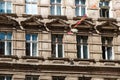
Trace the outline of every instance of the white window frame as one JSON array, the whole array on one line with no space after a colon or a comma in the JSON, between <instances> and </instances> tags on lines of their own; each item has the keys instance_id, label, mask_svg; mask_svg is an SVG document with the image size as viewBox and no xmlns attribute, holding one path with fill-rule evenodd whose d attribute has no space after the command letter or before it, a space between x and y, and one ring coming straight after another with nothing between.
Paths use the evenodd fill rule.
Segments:
<instances>
[{"instance_id":1,"label":"white window frame","mask_svg":"<svg viewBox=\"0 0 120 80\"><path fill-rule=\"evenodd\" d=\"M12 38L12 33L10 32L1 32L6 34L5 35L4 37L6 38L3 40L0 41L3 42L4 42L4 55L12 55L13 51ZM11 53L7 53L7 44L8 46L7 42L10 42L11 44ZM11 40L7 40L7 33L11 33Z\"/></svg>"},{"instance_id":2,"label":"white window frame","mask_svg":"<svg viewBox=\"0 0 120 80\"><path fill-rule=\"evenodd\" d=\"M4 77L4 80L7 80L7 77L10 75L6 76L8 75L0 75ZM12 76L11 79L12 80Z\"/></svg>"},{"instance_id":3,"label":"white window frame","mask_svg":"<svg viewBox=\"0 0 120 80\"><path fill-rule=\"evenodd\" d=\"M31 79L29 80L34 80L35 77L39 79L40 78L32 75L31 76L26 76L27 79L29 77Z\"/></svg>"},{"instance_id":4,"label":"white window frame","mask_svg":"<svg viewBox=\"0 0 120 80\"><path fill-rule=\"evenodd\" d=\"M26 39L26 43L30 43L30 55L28 56L38 56L38 34L36 34L37 36L37 40L35 41L32 40L32 35L34 34L30 34L30 41L27 41ZM34 42L35 43L37 44L36 47L37 48L36 51L36 55L35 55L32 53L33 51L32 47ZM28 32L28 34L29 34L29 33Z\"/></svg>"},{"instance_id":5,"label":"white window frame","mask_svg":"<svg viewBox=\"0 0 120 80\"><path fill-rule=\"evenodd\" d=\"M110 59L108 59L109 55L108 57L108 49L107 51L108 46L104 46L105 48L105 60L114 60L114 53L113 46L110 46L112 50L111 56L112 55ZM108 45L109 45L108 42L107 38L106 40L105 38L105 44ZM102 55L103 55L103 54L102 53Z\"/></svg>"},{"instance_id":6,"label":"white window frame","mask_svg":"<svg viewBox=\"0 0 120 80\"><path fill-rule=\"evenodd\" d=\"M55 48L54 48L56 52L55 52L55 56L56 58L59 58L58 54L59 55L58 48L59 48L59 44L57 39L58 39L58 37L55 37ZM61 58L64 58L64 44L62 43L62 57ZM59 35L59 34L52 34L53 36ZM62 41L63 42L63 41ZM54 42L53 43L54 43Z\"/></svg>"},{"instance_id":7,"label":"white window frame","mask_svg":"<svg viewBox=\"0 0 120 80\"><path fill-rule=\"evenodd\" d=\"M82 37L79 43L81 43L78 45L82 48L80 48L81 53L80 56L82 56L78 58L85 59L83 55L84 54L83 51L84 42L83 44L83 39ZM89 59L89 46L86 42L87 46L87 59ZM88 40L88 39L87 38L87 40Z\"/></svg>"},{"instance_id":8,"label":"white window frame","mask_svg":"<svg viewBox=\"0 0 120 80\"><path fill-rule=\"evenodd\" d=\"M112 7L111 1L107 1L109 2L108 8L109 6L110 8L106 10L105 15L104 13L105 16L106 17L109 18L110 17L111 17L110 13L111 14L111 5ZM104 2L106 1L102 1L103 3L102 7L103 6L108 6L106 5L105 4ZM99 17L103 17L104 17L104 16L103 16L102 11L100 11L100 15L102 15L102 16ZM100 5L100 10L104 9L103 7L102 9ZM108 12L109 10L108 15L109 16L107 17L107 10ZM101 2L101 1L100 0L100 2Z\"/></svg>"},{"instance_id":9,"label":"white window frame","mask_svg":"<svg viewBox=\"0 0 120 80\"><path fill-rule=\"evenodd\" d=\"M51 3L51 7L53 4L55 7L54 11L54 15L58 15L57 10L57 5L60 5L61 6L61 10L60 13L61 11L60 15L62 15L62 3L61 5L62 1L62 0L61 1L61 3L57 3L57 0L55 0L55 1L52 5ZM52 13L51 15L53 15Z\"/></svg>"},{"instance_id":10,"label":"white window frame","mask_svg":"<svg viewBox=\"0 0 120 80\"><path fill-rule=\"evenodd\" d=\"M78 11L79 15L76 15L76 10L75 11L75 15L78 16L83 16L81 11L83 10L81 10L84 5L85 10L85 15L86 13L86 9L87 11L86 6L86 2L85 0L85 4L83 4L82 5L81 0L79 0L79 3L77 5L75 2L76 9L78 7L79 9L79 13Z\"/></svg>"},{"instance_id":11,"label":"white window frame","mask_svg":"<svg viewBox=\"0 0 120 80\"><path fill-rule=\"evenodd\" d=\"M7 2L11 2L11 14L13 12L12 7L13 7L12 2L12 1L7 0L3 1L5 0L1 1L4 2L5 6L4 7L5 9L4 10L5 12L3 13L7 13Z\"/></svg>"},{"instance_id":12,"label":"white window frame","mask_svg":"<svg viewBox=\"0 0 120 80\"><path fill-rule=\"evenodd\" d=\"M56 52L55 57L59 58L58 53L59 55L58 51L58 47L59 49L58 44L59 43L54 44L56 45ZM62 44L62 57L64 57L64 44Z\"/></svg>"}]
</instances>

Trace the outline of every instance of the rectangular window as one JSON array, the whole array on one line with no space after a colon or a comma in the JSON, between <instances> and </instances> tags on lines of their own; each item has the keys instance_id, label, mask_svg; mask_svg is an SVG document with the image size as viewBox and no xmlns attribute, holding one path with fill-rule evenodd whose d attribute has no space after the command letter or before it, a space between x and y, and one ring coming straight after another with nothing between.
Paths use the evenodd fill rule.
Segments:
<instances>
[{"instance_id":1,"label":"rectangular window","mask_svg":"<svg viewBox=\"0 0 120 80\"><path fill-rule=\"evenodd\" d=\"M25 12L26 10L26 14L37 14L37 0L26 0L26 5L25 10L26 8Z\"/></svg>"},{"instance_id":2,"label":"rectangular window","mask_svg":"<svg viewBox=\"0 0 120 80\"><path fill-rule=\"evenodd\" d=\"M114 58L112 48L112 39L114 38L110 37L102 37L102 58L106 60L112 60Z\"/></svg>"},{"instance_id":3,"label":"rectangular window","mask_svg":"<svg viewBox=\"0 0 120 80\"><path fill-rule=\"evenodd\" d=\"M8 75L0 75L0 80L12 80L12 76Z\"/></svg>"},{"instance_id":4,"label":"rectangular window","mask_svg":"<svg viewBox=\"0 0 120 80\"><path fill-rule=\"evenodd\" d=\"M11 55L12 51L11 53L12 49L12 33L8 32L0 32L0 55Z\"/></svg>"},{"instance_id":5,"label":"rectangular window","mask_svg":"<svg viewBox=\"0 0 120 80\"><path fill-rule=\"evenodd\" d=\"M37 39L37 34L26 34L26 56L37 56L37 42L38 44Z\"/></svg>"},{"instance_id":6,"label":"rectangular window","mask_svg":"<svg viewBox=\"0 0 120 80\"><path fill-rule=\"evenodd\" d=\"M0 13L12 13L12 6L11 1L0 1Z\"/></svg>"},{"instance_id":7,"label":"rectangular window","mask_svg":"<svg viewBox=\"0 0 120 80\"><path fill-rule=\"evenodd\" d=\"M89 57L88 52L88 42L87 44L88 37L87 36L83 36L77 35L77 58L86 59L90 58Z\"/></svg>"},{"instance_id":8,"label":"rectangular window","mask_svg":"<svg viewBox=\"0 0 120 80\"><path fill-rule=\"evenodd\" d=\"M39 80L39 76L26 76L25 80Z\"/></svg>"},{"instance_id":9,"label":"rectangular window","mask_svg":"<svg viewBox=\"0 0 120 80\"><path fill-rule=\"evenodd\" d=\"M75 0L75 6L76 6L75 10L76 16L82 16L86 14L86 8L85 4L86 0Z\"/></svg>"},{"instance_id":10,"label":"rectangular window","mask_svg":"<svg viewBox=\"0 0 120 80\"><path fill-rule=\"evenodd\" d=\"M53 34L52 35L52 57L64 57L64 53L63 44L63 35Z\"/></svg>"},{"instance_id":11,"label":"rectangular window","mask_svg":"<svg viewBox=\"0 0 120 80\"><path fill-rule=\"evenodd\" d=\"M51 2L50 1L51 7L50 6L51 15L61 15L61 0L50 0Z\"/></svg>"},{"instance_id":12,"label":"rectangular window","mask_svg":"<svg viewBox=\"0 0 120 80\"><path fill-rule=\"evenodd\" d=\"M99 4L100 10L100 17L104 17L108 18L109 16L109 8L110 10L109 4L109 0L100 0Z\"/></svg>"},{"instance_id":13,"label":"rectangular window","mask_svg":"<svg viewBox=\"0 0 120 80\"><path fill-rule=\"evenodd\" d=\"M65 77L61 76L54 76L53 75L52 80L65 80Z\"/></svg>"}]
</instances>

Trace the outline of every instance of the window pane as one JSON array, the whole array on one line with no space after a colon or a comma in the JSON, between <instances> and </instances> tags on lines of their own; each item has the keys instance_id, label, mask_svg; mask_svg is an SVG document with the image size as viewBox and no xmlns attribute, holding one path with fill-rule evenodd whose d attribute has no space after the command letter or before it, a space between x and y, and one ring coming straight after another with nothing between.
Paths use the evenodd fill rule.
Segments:
<instances>
[{"instance_id":1,"label":"window pane","mask_svg":"<svg viewBox=\"0 0 120 80\"><path fill-rule=\"evenodd\" d=\"M54 35L52 35L52 55L50 56L55 57L56 57L56 42L55 44L56 40L56 36Z\"/></svg>"},{"instance_id":2,"label":"window pane","mask_svg":"<svg viewBox=\"0 0 120 80\"><path fill-rule=\"evenodd\" d=\"M87 0L80 0L81 2L81 4L85 4L85 1Z\"/></svg>"},{"instance_id":3,"label":"window pane","mask_svg":"<svg viewBox=\"0 0 120 80\"><path fill-rule=\"evenodd\" d=\"M30 34L26 34L26 40L29 41L30 41Z\"/></svg>"},{"instance_id":4,"label":"window pane","mask_svg":"<svg viewBox=\"0 0 120 80\"><path fill-rule=\"evenodd\" d=\"M37 34L33 34L32 37L32 41L37 41Z\"/></svg>"},{"instance_id":5,"label":"window pane","mask_svg":"<svg viewBox=\"0 0 120 80\"><path fill-rule=\"evenodd\" d=\"M5 40L5 33L4 32L0 32L0 40Z\"/></svg>"},{"instance_id":6,"label":"window pane","mask_svg":"<svg viewBox=\"0 0 120 80\"><path fill-rule=\"evenodd\" d=\"M7 42L6 54L7 55L11 55L11 42Z\"/></svg>"},{"instance_id":7,"label":"window pane","mask_svg":"<svg viewBox=\"0 0 120 80\"><path fill-rule=\"evenodd\" d=\"M81 7L81 16L85 15L85 7Z\"/></svg>"},{"instance_id":8,"label":"window pane","mask_svg":"<svg viewBox=\"0 0 120 80\"><path fill-rule=\"evenodd\" d=\"M4 2L0 2L0 13L5 13L5 3Z\"/></svg>"},{"instance_id":9,"label":"window pane","mask_svg":"<svg viewBox=\"0 0 120 80\"><path fill-rule=\"evenodd\" d=\"M37 0L31 0L31 2L36 2L37 4Z\"/></svg>"},{"instance_id":10,"label":"window pane","mask_svg":"<svg viewBox=\"0 0 120 80\"><path fill-rule=\"evenodd\" d=\"M32 9L31 13L33 14L37 14L37 4L31 4L32 7L30 8Z\"/></svg>"},{"instance_id":11,"label":"window pane","mask_svg":"<svg viewBox=\"0 0 120 80\"><path fill-rule=\"evenodd\" d=\"M10 76L6 76L6 80L12 80L12 77Z\"/></svg>"},{"instance_id":12,"label":"window pane","mask_svg":"<svg viewBox=\"0 0 120 80\"><path fill-rule=\"evenodd\" d=\"M105 46L102 46L102 58L105 59L106 59L105 56Z\"/></svg>"},{"instance_id":13,"label":"window pane","mask_svg":"<svg viewBox=\"0 0 120 80\"><path fill-rule=\"evenodd\" d=\"M76 7L75 10L76 16L79 16L79 7Z\"/></svg>"},{"instance_id":14,"label":"window pane","mask_svg":"<svg viewBox=\"0 0 120 80\"><path fill-rule=\"evenodd\" d=\"M61 0L57 0L57 3L61 3Z\"/></svg>"},{"instance_id":15,"label":"window pane","mask_svg":"<svg viewBox=\"0 0 120 80\"><path fill-rule=\"evenodd\" d=\"M107 56L110 61L112 58L112 47L107 47L107 55L109 56Z\"/></svg>"},{"instance_id":16,"label":"window pane","mask_svg":"<svg viewBox=\"0 0 120 80\"><path fill-rule=\"evenodd\" d=\"M61 15L61 6L57 6L57 15Z\"/></svg>"},{"instance_id":17,"label":"window pane","mask_svg":"<svg viewBox=\"0 0 120 80\"><path fill-rule=\"evenodd\" d=\"M7 40L11 40L12 36L12 33L7 33Z\"/></svg>"},{"instance_id":18,"label":"window pane","mask_svg":"<svg viewBox=\"0 0 120 80\"><path fill-rule=\"evenodd\" d=\"M75 4L79 4L79 0L75 0Z\"/></svg>"},{"instance_id":19,"label":"window pane","mask_svg":"<svg viewBox=\"0 0 120 80\"><path fill-rule=\"evenodd\" d=\"M0 76L0 80L4 80L5 77L4 76Z\"/></svg>"},{"instance_id":20,"label":"window pane","mask_svg":"<svg viewBox=\"0 0 120 80\"><path fill-rule=\"evenodd\" d=\"M32 56L37 56L37 43L33 43L32 46Z\"/></svg>"},{"instance_id":21,"label":"window pane","mask_svg":"<svg viewBox=\"0 0 120 80\"><path fill-rule=\"evenodd\" d=\"M5 50L4 52L5 49L5 45L3 41L2 43L0 40L0 55L4 55Z\"/></svg>"},{"instance_id":22,"label":"window pane","mask_svg":"<svg viewBox=\"0 0 120 80\"><path fill-rule=\"evenodd\" d=\"M83 57L84 59L88 59L88 56L87 45L83 45Z\"/></svg>"},{"instance_id":23,"label":"window pane","mask_svg":"<svg viewBox=\"0 0 120 80\"><path fill-rule=\"evenodd\" d=\"M26 0L26 2L31 2L31 0Z\"/></svg>"},{"instance_id":24,"label":"window pane","mask_svg":"<svg viewBox=\"0 0 120 80\"><path fill-rule=\"evenodd\" d=\"M38 77L33 77L33 80L38 80Z\"/></svg>"},{"instance_id":25,"label":"window pane","mask_svg":"<svg viewBox=\"0 0 120 80\"><path fill-rule=\"evenodd\" d=\"M6 2L7 12L7 13L11 13L11 2Z\"/></svg>"},{"instance_id":26,"label":"window pane","mask_svg":"<svg viewBox=\"0 0 120 80\"><path fill-rule=\"evenodd\" d=\"M27 14L31 14L31 4L26 4L26 12Z\"/></svg>"},{"instance_id":27,"label":"window pane","mask_svg":"<svg viewBox=\"0 0 120 80\"><path fill-rule=\"evenodd\" d=\"M62 46L62 42L63 36L62 35L58 35L57 39L58 37L57 41L58 39L58 57L63 57L63 53Z\"/></svg>"},{"instance_id":28,"label":"window pane","mask_svg":"<svg viewBox=\"0 0 120 80\"><path fill-rule=\"evenodd\" d=\"M77 45L77 58L81 58L81 45Z\"/></svg>"},{"instance_id":29,"label":"window pane","mask_svg":"<svg viewBox=\"0 0 120 80\"><path fill-rule=\"evenodd\" d=\"M51 15L55 15L55 6L53 5L52 4L50 8L51 10Z\"/></svg>"},{"instance_id":30,"label":"window pane","mask_svg":"<svg viewBox=\"0 0 120 80\"><path fill-rule=\"evenodd\" d=\"M63 57L63 51L62 53L63 49L62 51L62 45L58 45L58 57Z\"/></svg>"},{"instance_id":31,"label":"window pane","mask_svg":"<svg viewBox=\"0 0 120 80\"><path fill-rule=\"evenodd\" d=\"M51 4L55 2L55 0L51 0Z\"/></svg>"},{"instance_id":32,"label":"window pane","mask_svg":"<svg viewBox=\"0 0 120 80\"><path fill-rule=\"evenodd\" d=\"M30 56L30 43L26 43L26 56Z\"/></svg>"}]
</instances>

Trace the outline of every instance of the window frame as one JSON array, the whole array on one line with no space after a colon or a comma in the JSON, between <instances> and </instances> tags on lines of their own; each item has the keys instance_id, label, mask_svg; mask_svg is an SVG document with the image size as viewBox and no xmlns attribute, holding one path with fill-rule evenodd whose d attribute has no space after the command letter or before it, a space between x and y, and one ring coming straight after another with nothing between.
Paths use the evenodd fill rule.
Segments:
<instances>
[{"instance_id":1,"label":"window frame","mask_svg":"<svg viewBox=\"0 0 120 80\"><path fill-rule=\"evenodd\" d=\"M10 77L11 79L12 80L12 75L0 75L0 77L4 77L4 80L7 80L7 77Z\"/></svg>"},{"instance_id":2,"label":"window frame","mask_svg":"<svg viewBox=\"0 0 120 80\"><path fill-rule=\"evenodd\" d=\"M1 32L0 33L4 33L4 40L0 40L0 42L3 42L4 44L4 53L0 55L5 55L5 56L9 55L13 55L13 36L12 32ZM10 42L11 46L10 47L10 53L7 53L8 48L7 44L8 46L8 42ZM7 40L8 34L9 33L11 34L10 39L11 37L10 41L8 38Z\"/></svg>"},{"instance_id":3,"label":"window frame","mask_svg":"<svg viewBox=\"0 0 120 80\"><path fill-rule=\"evenodd\" d=\"M114 50L113 50L113 45L112 45L112 42L113 42L113 37L103 37L101 39L102 40L102 59L105 59L105 60L114 60ZM111 50L111 53L110 54L108 48L112 48L110 49ZM110 55L112 55L110 56ZM111 40L110 39L111 39ZM109 40L110 40L110 41ZM104 50L103 50L104 49ZM109 54L109 55L108 54Z\"/></svg>"},{"instance_id":4,"label":"window frame","mask_svg":"<svg viewBox=\"0 0 120 80\"><path fill-rule=\"evenodd\" d=\"M7 10L8 9L10 9L6 7L9 6L7 4L8 2L11 3L11 10L10 8L11 12L9 13L13 13L13 8L12 1L10 0L2 0L4 1L0 1L0 2L4 2L4 12L2 13L8 13ZM0 13L1 13L1 12L0 11Z\"/></svg>"},{"instance_id":5,"label":"window frame","mask_svg":"<svg viewBox=\"0 0 120 80\"><path fill-rule=\"evenodd\" d=\"M89 49L88 40L88 36L84 36L78 35L76 36L77 44L77 58L84 59L89 59ZM87 52L84 56L84 46L88 47L87 48ZM84 42L84 41L86 37L86 42ZM80 49L80 53L79 51ZM85 56L86 55L88 56Z\"/></svg>"},{"instance_id":6,"label":"window frame","mask_svg":"<svg viewBox=\"0 0 120 80\"><path fill-rule=\"evenodd\" d=\"M100 17L102 17L109 18L110 16L110 1L102 0L100 0L99 4L100 11L99 9ZM101 2L103 4L100 5ZM105 4L106 3L108 4ZM104 14L103 15L103 13L104 13Z\"/></svg>"},{"instance_id":7,"label":"window frame","mask_svg":"<svg viewBox=\"0 0 120 80\"><path fill-rule=\"evenodd\" d=\"M50 5L51 5L50 8L50 14L53 15L62 15L62 0L60 0L60 3L57 2L57 0L54 0L54 2L51 2L53 0L50 0ZM57 9L58 5L60 8L60 13L57 12L58 8ZM53 14L52 12L52 6L54 10Z\"/></svg>"},{"instance_id":8,"label":"window frame","mask_svg":"<svg viewBox=\"0 0 120 80\"><path fill-rule=\"evenodd\" d=\"M34 80L34 78L37 78L39 80L39 76L35 75L26 75L25 78L25 80L29 80L27 79L30 78L30 80Z\"/></svg>"},{"instance_id":9,"label":"window frame","mask_svg":"<svg viewBox=\"0 0 120 80\"><path fill-rule=\"evenodd\" d=\"M38 0L35 2L32 0L29 2L26 1L28 0L25 0L25 13L28 14L38 14L38 4L37 6ZM36 11L37 12L33 13L32 5L35 5L36 3L37 9L36 7ZM30 7L30 12L27 12L27 7L26 9L27 5L28 3L30 5L29 9Z\"/></svg>"},{"instance_id":10,"label":"window frame","mask_svg":"<svg viewBox=\"0 0 120 80\"><path fill-rule=\"evenodd\" d=\"M25 37L26 36L27 38L27 35L30 35L30 40L27 40L26 38L26 45L27 43L30 44L30 51L29 55L26 53L26 57L27 56L35 57L38 56L38 34L36 33L26 33ZM33 43L36 43L36 52L34 56L33 49ZM33 39L32 36L32 35L36 35L37 39L36 37L36 41L31 40ZM27 44L26 46L26 50L27 52Z\"/></svg>"},{"instance_id":11,"label":"window frame","mask_svg":"<svg viewBox=\"0 0 120 80\"><path fill-rule=\"evenodd\" d=\"M65 80L65 77L63 76L52 76L52 80Z\"/></svg>"},{"instance_id":12,"label":"window frame","mask_svg":"<svg viewBox=\"0 0 120 80\"><path fill-rule=\"evenodd\" d=\"M56 57L56 58L64 58L64 44L63 44L63 37L65 36L63 34L53 34L51 35L51 40L53 41L51 43L53 44L51 46L52 47L52 57ZM58 49L59 49L59 43L62 46L62 52L61 52L62 54L61 54L62 56L59 56L60 53L58 52ZM58 36L62 36L62 41L60 42L58 41ZM55 37L55 41L53 39ZM55 48L54 48L55 47ZM55 50L54 50L55 49Z\"/></svg>"},{"instance_id":13,"label":"window frame","mask_svg":"<svg viewBox=\"0 0 120 80\"><path fill-rule=\"evenodd\" d=\"M86 0L85 1L85 3L84 1L85 5L84 3L83 5L81 0L78 0L78 2L80 3L76 4L77 0L75 0L75 7L76 5L75 10L75 15L78 16L84 16L86 14L87 8L86 10ZM85 13L83 15L82 13L82 9L84 8ZM78 11L80 12L77 12L77 7L79 10Z\"/></svg>"}]
</instances>

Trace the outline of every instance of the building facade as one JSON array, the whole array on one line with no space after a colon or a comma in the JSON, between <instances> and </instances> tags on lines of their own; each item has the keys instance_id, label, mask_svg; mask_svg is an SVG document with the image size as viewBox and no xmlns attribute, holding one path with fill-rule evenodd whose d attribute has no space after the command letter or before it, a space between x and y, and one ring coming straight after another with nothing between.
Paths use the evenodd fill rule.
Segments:
<instances>
[{"instance_id":1,"label":"building facade","mask_svg":"<svg viewBox=\"0 0 120 80\"><path fill-rule=\"evenodd\" d=\"M120 0L0 0L0 80L120 80L120 23Z\"/></svg>"}]
</instances>

